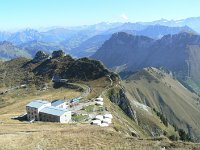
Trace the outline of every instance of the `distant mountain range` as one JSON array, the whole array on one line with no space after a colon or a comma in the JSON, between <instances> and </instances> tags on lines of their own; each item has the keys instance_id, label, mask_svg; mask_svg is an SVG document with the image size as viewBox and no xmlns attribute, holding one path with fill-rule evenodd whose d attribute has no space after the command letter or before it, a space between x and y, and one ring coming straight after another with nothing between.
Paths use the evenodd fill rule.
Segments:
<instances>
[{"instance_id":1,"label":"distant mountain range","mask_svg":"<svg viewBox=\"0 0 200 150\"><path fill-rule=\"evenodd\" d=\"M171 27L156 25L145 26L145 27L142 25L129 24L129 23L111 30L106 31L100 35L98 35L94 36L83 42L79 45L76 47L71 49L69 53L75 56L80 57L90 56L96 52L98 48L100 48L105 41L109 39L112 35L112 33L120 32L123 31L127 33L129 33L133 35L142 35L150 37L156 39L158 39L165 35L170 34L175 34L186 31L196 33L192 29L186 26L182 27Z\"/></svg>"},{"instance_id":2,"label":"distant mountain range","mask_svg":"<svg viewBox=\"0 0 200 150\"><path fill-rule=\"evenodd\" d=\"M34 40L36 41L32 41L25 43L21 44L17 47L21 47L19 48L23 49L33 57L37 52L39 50L41 50L47 53L52 53L54 49L55 50L59 50L64 49L64 46L53 43L50 43L38 41Z\"/></svg>"},{"instance_id":3,"label":"distant mountain range","mask_svg":"<svg viewBox=\"0 0 200 150\"><path fill-rule=\"evenodd\" d=\"M200 79L199 81L200 71L200 62L199 64L200 56L200 36L192 33L185 32L173 35L166 35L160 39L156 40L145 36L135 36L123 32L114 34L108 41L106 41L103 45L92 57L103 62L107 67L122 71L122 70L134 72L141 69L145 67L163 67L171 71L179 78L185 80L190 78L200 85Z\"/></svg>"},{"instance_id":4,"label":"distant mountain range","mask_svg":"<svg viewBox=\"0 0 200 150\"><path fill-rule=\"evenodd\" d=\"M163 19L151 22L139 22L140 24L147 25L158 25L156 24L172 27L188 26L191 28L199 33L200 33L200 17L190 17L192 18L188 18L179 20L171 20Z\"/></svg>"},{"instance_id":5,"label":"distant mountain range","mask_svg":"<svg viewBox=\"0 0 200 150\"><path fill-rule=\"evenodd\" d=\"M105 22L93 25L82 26L76 27L56 27L45 29L39 31L32 29L27 29L19 31L14 33L8 32L0 32L0 41L6 41L10 42L14 45L23 49L29 53L29 55L34 56L35 52L39 50L42 50L46 52L50 53L54 50L62 49L66 52L76 57L87 57L93 55L97 49L101 47L103 43L111 37L111 35L117 32L126 32L135 35L142 35L147 36L154 39L158 39L165 35L170 34L176 34L180 32L187 31L197 33L200 31L200 27L197 22L200 22L200 18L189 18L184 20L174 21L173 20L169 21L164 19L156 21L150 22L128 23L105 23Z\"/></svg>"}]
</instances>

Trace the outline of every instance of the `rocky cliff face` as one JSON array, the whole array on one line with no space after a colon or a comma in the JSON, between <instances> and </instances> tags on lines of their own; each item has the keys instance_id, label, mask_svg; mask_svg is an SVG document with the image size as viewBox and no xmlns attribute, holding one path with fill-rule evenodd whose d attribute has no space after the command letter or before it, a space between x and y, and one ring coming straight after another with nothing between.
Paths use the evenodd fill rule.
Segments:
<instances>
[{"instance_id":1,"label":"rocky cliff face","mask_svg":"<svg viewBox=\"0 0 200 150\"><path fill-rule=\"evenodd\" d=\"M113 89L111 89L109 97L111 101L115 103L117 105L131 118L136 122L137 122L136 112L134 110L131 106L130 102L127 97L126 98L125 91L122 89L118 89L120 90L116 91Z\"/></svg>"},{"instance_id":2,"label":"rocky cliff face","mask_svg":"<svg viewBox=\"0 0 200 150\"><path fill-rule=\"evenodd\" d=\"M121 108L127 116L128 116L133 120L134 120L136 124L140 126L145 132L152 136L158 136L163 135L164 131L163 132L163 127L164 125L162 123L157 116L153 113L152 112L150 108L145 105L141 103L136 102L135 100L128 97L127 94L127 89L123 88L114 88L109 91L109 96L110 100ZM167 131L168 133L168 127L164 127L166 133ZM168 135L173 134L169 132Z\"/></svg>"}]
</instances>

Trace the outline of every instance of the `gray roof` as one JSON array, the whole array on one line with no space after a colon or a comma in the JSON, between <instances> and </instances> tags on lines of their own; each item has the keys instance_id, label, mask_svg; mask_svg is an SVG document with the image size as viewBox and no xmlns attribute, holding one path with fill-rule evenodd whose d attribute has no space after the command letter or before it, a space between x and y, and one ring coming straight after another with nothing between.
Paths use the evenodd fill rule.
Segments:
<instances>
[{"instance_id":1,"label":"gray roof","mask_svg":"<svg viewBox=\"0 0 200 150\"><path fill-rule=\"evenodd\" d=\"M26 106L35 108L39 108L45 104L51 103L49 101L39 100L35 100L31 102L26 105Z\"/></svg>"},{"instance_id":2,"label":"gray roof","mask_svg":"<svg viewBox=\"0 0 200 150\"><path fill-rule=\"evenodd\" d=\"M54 106L59 106L61 104L66 103L62 100L55 100L51 102L51 105Z\"/></svg>"},{"instance_id":3,"label":"gray roof","mask_svg":"<svg viewBox=\"0 0 200 150\"><path fill-rule=\"evenodd\" d=\"M66 109L56 107L52 106L48 106L50 107L46 107L44 108L39 112L49 114L57 116L61 116L62 115L66 112L68 112L68 110Z\"/></svg>"}]
</instances>

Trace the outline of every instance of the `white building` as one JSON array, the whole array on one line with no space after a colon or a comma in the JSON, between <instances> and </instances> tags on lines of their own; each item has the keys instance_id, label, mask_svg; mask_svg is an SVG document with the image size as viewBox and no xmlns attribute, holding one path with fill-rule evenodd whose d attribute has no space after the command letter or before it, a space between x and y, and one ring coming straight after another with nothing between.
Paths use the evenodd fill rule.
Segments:
<instances>
[{"instance_id":1,"label":"white building","mask_svg":"<svg viewBox=\"0 0 200 150\"><path fill-rule=\"evenodd\" d=\"M103 106L104 102L98 101L97 100L96 105L98 105Z\"/></svg>"},{"instance_id":2,"label":"white building","mask_svg":"<svg viewBox=\"0 0 200 150\"><path fill-rule=\"evenodd\" d=\"M30 121L46 121L53 122L68 123L71 119L71 111L67 110L68 109L63 108L65 103L61 103L61 101L53 103L54 106L52 106L52 103L47 101L39 100L35 100L26 105L27 115L27 119Z\"/></svg>"},{"instance_id":3,"label":"white building","mask_svg":"<svg viewBox=\"0 0 200 150\"><path fill-rule=\"evenodd\" d=\"M111 124L112 122L113 121L109 118L105 118L101 121L104 123Z\"/></svg>"},{"instance_id":4,"label":"white building","mask_svg":"<svg viewBox=\"0 0 200 150\"><path fill-rule=\"evenodd\" d=\"M103 127L108 127L110 125L107 123L101 123L100 126Z\"/></svg>"},{"instance_id":5,"label":"white building","mask_svg":"<svg viewBox=\"0 0 200 150\"><path fill-rule=\"evenodd\" d=\"M40 109L41 111L44 107L51 106L51 103L47 101L39 100L35 100L26 105L27 117L28 120L31 121L33 120L38 121L40 120L39 115Z\"/></svg>"},{"instance_id":6,"label":"white building","mask_svg":"<svg viewBox=\"0 0 200 150\"><path fill-rule=\"evenodd\" d=\"M111 125L112 121L112 117L113 118L112 114L107 114L103 115L98 115L93 119L95 120L92 120L91 124L94 125L98 125L102 127L108 127L110 123Z\"/></svg>"},{"instance_id":7,"label":"white building","mask_svg":"<svg viewBox=\"0 0 200 150\"><path fill-rule=\"evenodd\" d=\"M53 122L68 123L71 119L71 111L68 111L67 109L55 107L53 106L48 106L50 107L46 107L41 110L39 114L41 121Z\"/></svg>"},{"instance_id":8,"label":"white building","mask_svg":"<svg viewBox=\"0 0 200 150\"><path fill-rule=\"evenodd\" d=\"M112 114L106 114L102 117L107 118L113 119L111 118L113 118Z\"/></svg>"},{"instance_id":9,"label":"white building","mask_svg":"<svg viewBox=\"0 0 200 150\"><path fill-rule=\"evenodd\" d=\"M98 97L97 99L96 97L96 101L103 102L103 98L102 97Z\"/></svg>"},{"instance_id":10,"label":"white building","mask_svg":"<svg viewBox=\"0 0 200 150\"><path fill-rule=\"evenodd\" d=\"M94 120L90 123L93 125L101 125L101 120Z\"/></svg>"},{"instance_id":11,"label":"white building","mask_svg":"<svg viewBox=\"0 0 200 150\"><path fill-rule=\"evenodd\" d=\"M103 120L103 116L102 115L98 115L94 118L97 120L103 121L101 120Z\"/></svg>"}]
</instances>

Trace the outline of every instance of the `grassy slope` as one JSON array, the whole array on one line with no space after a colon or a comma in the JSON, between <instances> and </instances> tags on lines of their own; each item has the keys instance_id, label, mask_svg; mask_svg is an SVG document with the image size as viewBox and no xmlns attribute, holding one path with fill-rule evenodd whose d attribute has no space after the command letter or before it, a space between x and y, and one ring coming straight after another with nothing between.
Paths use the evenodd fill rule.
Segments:
<instances>
[{"instance_id":1,"label":"grassy slope","mask_svg":"<svg viewBox=\"0 0 200 150\"><path fill-rule=\"evenodd\" d=\"M65 96L68 98L74 97L80 95L79 92L68 89L51 89L48 91L43 92L39 92L33 89L30 92L19 88L19 90L9 93L2 98L7 102L4 106L0 108L0 119L1 123L0 128L0 141L1 149L18 149L22 150L29 149L152 149L156 149L160 150L164 146L167 148L173 148L182 149L183 147L186 149L195 148L199 148L200 145L190 143L172 142L164 138L152 139L147 139L148 136L135 122L125 115L123 111L117 106L109 101L105 95L105 104L107 108L114 116L113 123L110 127L106 128L101 128L97 126L92 126L88 124L79 124L81 123L73 124L45 123L39 122L31 124L26 122L21 122L16 120L12 120L11 117L22 114L25 112L24 106L33 99L47 99L49 100L62 98ZM100 95L103 89L107 87L109 80L105 78L86 83L92 88L92 97ZM139 139L131 136L130 133L135 130L141 138Z\"/></svg>"},{"instance_id":2,"label":"grassy slope","mask_svg":"<svg viewBox=\"0 0 200 150\"><path fill-rule=\"evenodd\" d=\"M114 148L119 147L125 147L130 145L135 146L130 142L134 139L126 134L128 131L127 127L125 127L122 129L118 129L120 132L116 132L115 124L121 125L121 122L117 123L118 118L114 121L113 126L107 128L103 128L92 126L88 124L73 124L71 125L67 124L63 125L55 123L45 123L39 122L32 124L11 119L13 117L25 113L25 105L29 102L34 99L45 99L49 100L56 99L60 99L64 97L71 98L80 95L79 92L68 89L51 89L44 92L38 91L33 88L31 92L23 89L19 89L15 91L9 93L2 96L2 100L0 104L0 122L2 122L0 129L0 136L4 137L4 139L0 140L1 148L6 149L38 149L38 146L45 149L55 149L66 148L79 149L85 147L88 149L92 148L96 149L102 147L107 148L111 146ZM86 83L92 87L92 91L91 95L98 96L101 92L107 85L109 82L106 78L102 78L102 79ZM133 121L131 120L121 111L121 115L125 118L122 118L123 124L127 124L124 120L129 119L129 124L127 126L134 127ZM112 106L112 110L116 110L114 106ZM120 117L115 112L115 116ZM144 133L139 134L142 136ZM122 131L124 133L119 133ZM119 107L117 111L118 113Z\"/></svg>"},{"instance_id":3,"label":"grassy slope","mask_svg":"<svg viewBox=\"0 0 200 150\"><path fill-rule=\"evenodd\" d=\"M145 103L155 109L162 112L167 118L170 122L176 124L180 128L186 129L187 131L189 127L191 131L196 134L197 137L200 137L200 111L198 103L198 96L194 94L189 91L184 87L176 80L172 79L169 75L164 74L160 71L156 69L146 69L130 77L123 83L127 91L129 98L136 100L142 103Z\"/></svg>"},{"instance_id":4,"label":"grassy slope","mask_svg":"<svg viewBox=\"0 0 200 150\"><path fill-rule=\"evenodd\" d=\"M25 70L21 67L30 60L26 59L27 58L16 58L18 59L14 59L10 61L6 61L2 63L0 63L0 88L3 87L12 85L14 86L19 85L24 78L26 78L27 74L27 72L25 72Z\"/></svg>"},{"instance_id":5,"label":"grassy slope","mask_svg":"<svg viewBox=\"0 0 200 150\"><path fill-rule=\"evenodd\" d=\"M149 107L144 107L146 108L141 107L141 104L143 103L136 103L138 102L131 100L133 99L128 99L130 105L125 109L130 109L134 112L135 116L134 120L136 120L134 122L136 129L135 131L140 133L141 132L145 133L146 137L151 136L155 137L158 136L162 135L165 133L167 137L172 136L170 135L175 135L177 138L178 136L177 132L175 132L173 127L171 125L165 126L160 119L153 110ZM119 86L117 89L115 86L114 90L115 88L114 93L115 93L119 92ZM129 98L131 97L126 93ZM114 109L118 110L116 108ZM116 107L116 105L114 106ZM135 129L134 127L133 129ZM138 127L140 128L137 128Z\"/></svg>"}]
</instances>

